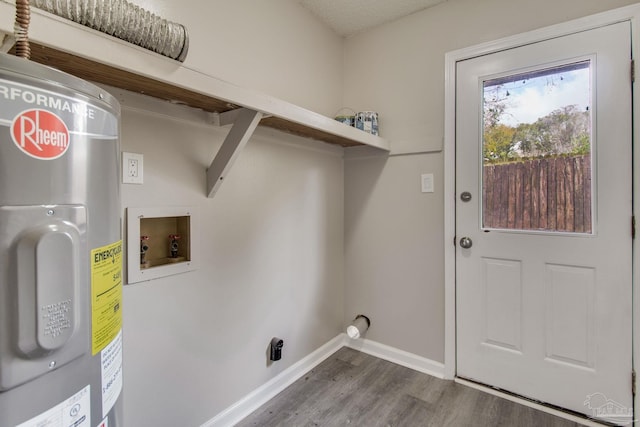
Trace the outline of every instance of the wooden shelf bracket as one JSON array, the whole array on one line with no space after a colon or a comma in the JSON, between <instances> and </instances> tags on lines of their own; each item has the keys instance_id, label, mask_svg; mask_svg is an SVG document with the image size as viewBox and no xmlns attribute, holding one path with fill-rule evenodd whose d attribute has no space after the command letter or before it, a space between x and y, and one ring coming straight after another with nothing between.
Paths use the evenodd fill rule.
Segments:
<instances>
[{"instance_id":1,"label":"wooden shelf bracket","mask_svg":"<svg viewBox=\"0 0 640 427\"><path fill-rule=\"evenodd\" d=\"M226 175L242 150L247 143L263 116L261 112L246 108L242 108L225 113L220 114L220 121L221 125L225 123L233 122L232 127L226 137L207 171L207 194L209 198L213 197L221 185Z\"/></svg>"}]
</instances>

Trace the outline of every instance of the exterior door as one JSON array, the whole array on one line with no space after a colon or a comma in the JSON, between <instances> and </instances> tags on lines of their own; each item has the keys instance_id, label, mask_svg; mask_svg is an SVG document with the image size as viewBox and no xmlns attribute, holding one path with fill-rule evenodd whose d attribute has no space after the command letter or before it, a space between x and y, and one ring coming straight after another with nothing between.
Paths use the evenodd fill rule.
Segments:
<instances>
[{"instance_id":1,"label":"exterior door","mask_svg":"<svg viewBox=\"0 0 640 427\"><path fill-rule=\"evenodd\" d=\"M631 34L628 21L458 62L456 88L456 271L457 375L532 399L611 421L630 419L632 404L631 380L632 368L632 217Z\"/></svg>"}]
</instances>

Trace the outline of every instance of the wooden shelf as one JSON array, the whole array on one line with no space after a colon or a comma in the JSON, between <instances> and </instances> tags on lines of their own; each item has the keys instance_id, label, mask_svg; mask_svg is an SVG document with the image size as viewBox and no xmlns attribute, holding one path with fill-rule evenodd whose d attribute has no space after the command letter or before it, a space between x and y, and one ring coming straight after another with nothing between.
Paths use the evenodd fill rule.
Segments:
<instances>
[{"instance_id":1,"label":"wooden shelf","mask_svg":"<svg viewBox=\"0 0 640 427\"><path fill-rule=\"evenodd\" d=\"M259 124L292 134L346 147L366 145L386 151L390 150L389 142L384 139L345 125L332 119L281 100L236 86L187 67L177 62L123 41L32 7L30 34L32 49L32 60L58 69L84 79L131 91L210 112L222 113L241 108L247 108L264 114ZM11 35L13 27L14 5L0 0L0 31Z\"/></svg>"},{"instance_id":2,"label":"wooden shelf","mask_svg":"<svg viewBox=\"0 0 640 427\"><path fill-rule=\"evenodd\" d=\"M180 103L207 111L220 113L239 108L239 106L200 93L170 85L105 64L97 63L88 59L31 42L31 60L55 68L83 79L96 82L165 100Z\"/></svg>"}]
</instances>

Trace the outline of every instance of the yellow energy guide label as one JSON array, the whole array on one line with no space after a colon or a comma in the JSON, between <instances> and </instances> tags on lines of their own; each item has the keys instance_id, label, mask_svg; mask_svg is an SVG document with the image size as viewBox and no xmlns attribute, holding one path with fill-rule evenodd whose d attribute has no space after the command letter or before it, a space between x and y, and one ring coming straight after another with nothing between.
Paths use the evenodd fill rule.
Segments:
<instances>
[{"instance_id":1,"label":"yellow energy guide label","mask_svg":"<svg viewBox=\"0 0 640 427\"><path fill-rule=\"evenodd\" d=\"M91 250L91 293L92 303L91 307L92 313L92 354L95 355L103 349L117 336L121 329L122 321L122 240L118 242L102 247Z\"/></svg>"}]
</instances>

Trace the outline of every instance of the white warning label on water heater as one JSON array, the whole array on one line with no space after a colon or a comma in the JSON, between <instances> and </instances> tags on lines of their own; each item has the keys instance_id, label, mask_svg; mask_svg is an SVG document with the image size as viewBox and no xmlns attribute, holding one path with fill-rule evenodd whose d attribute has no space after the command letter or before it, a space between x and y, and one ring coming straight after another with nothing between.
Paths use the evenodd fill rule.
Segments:
<instances>
[{"instance_id":1,"label":"white warning label on water heater","mask_svg":"<svg viewBox=\"0 0 640 427\"><path fill-rule=\"evenodd\" d=\"M68 399L43 413L15 427L90 427L91 421L90 385L87 386Z\"/></svg>"},{"instance_id":2,"label":"white warning label on water heater","mask_svg":"<svg viewBox=\"0 0 640 427\"><path fill-rule=\"evenodd\" d=\"M120 331L116 337L101 353L102 395L102 415L104 418L115 404L121 392L123 383L122 370L122 331Z\"/></svg>"}]
</instances>

